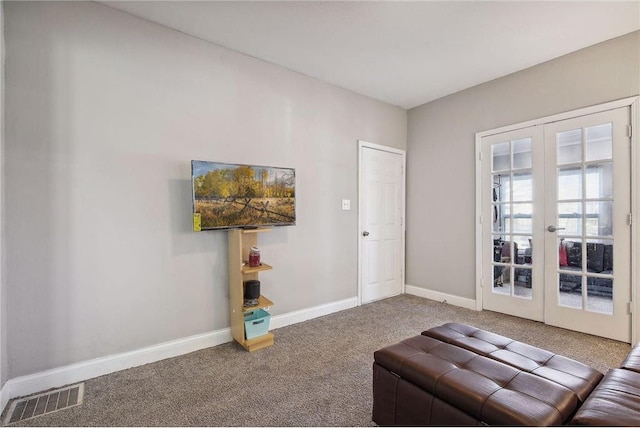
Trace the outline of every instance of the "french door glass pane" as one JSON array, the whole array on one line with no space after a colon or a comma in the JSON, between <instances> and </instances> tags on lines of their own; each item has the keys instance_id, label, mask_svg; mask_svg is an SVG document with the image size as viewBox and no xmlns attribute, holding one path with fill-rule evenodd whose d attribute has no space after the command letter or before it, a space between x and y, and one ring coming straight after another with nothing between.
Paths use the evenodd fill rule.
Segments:
<instances>
[{"instance_id":1,"label":"french door glass pane","mask_svg":"<svg viewBox=\"0 0 640 428\"><path fill-rule=\"evenodd\" d=\"M511 241L505 241L502 248L501 258L501 262L504 263L509 263L509 264L513 263L514 259L514 255L517 250L517 244L515 247L515 253L514 250L514 243Z\"/></svg>"},{"instance_id":2,"label":"french door glass pane","mask_svg":"<svg viewBox=\"0 0 640 428\"><path fill-rule=\"evenodd\" d=\"M612 264L613 252L613 240L596 240L588 239L586 245L587 250L586 254L587 272L591 273L608 274L612 273L613 268Z\"/></svg>"},{"instance_id":3,"label":"french door glass pane","mask_svg":"<svg viewBox=\"0 0 640 428\"><path fill-rule=\"evenodd\" d=\"M582 161L582 129L576 129L563 132L557 133L557 161L558 165L573 163L577 163Z\"/></svg>"},{"instance_id":4,"label":"french door glass pane","mask_svg":"<svg viewBox=\"0 0 640 428\"><path fill-rule=\"evenodd\" d=\"M532 269L526 268L514 268L514 294L515 296L527 299L532 299L533 295L532 290Z\"/></svg>"},{"instance_id":5,"label":"french door glass pane","mask_svg":"<svg viewBox=\"0 0 640 428\"><path fill-rule=\"evenodd\" d=\"M510 274L510 266L494 266L494 283L493 292L497 294L506 295L508 296L511 295Z\"/></svg>"},{"instance_id":6,"label":"french door glass pane","mask_svg":"<svg viewBox=\"0 0 640 428\"><path fill-rule=\"evenodd\" d=\"M513 203L512 207L511 232L516 233L523 233L532 234L532 203L521 203L517 204Z\"/></svg>"},{"instance_id":7,"label":"french door glass pane","mask_svg":"<svg viewBox=\"0 0 640 428\"><path fill-rule=\"evenodd\" d=\"M493 235L493 280L493 285L492 289L494 293L505 295L511 295L511 270L509 266L511 246L507 240L509 235Z\"/></svg>"},{"instance_id":8,"label":"french door glass pane","mask_svg":"<svg viewBox=\"0 0 640 428\"><path fill-rule=\"evenodd\" d=\"M612 294L613 286L613 280L610 278L593 277L587 276L587 311L596 312L606 314L613 314L613 298Z\"/></svg>"},{"instance_id":9,"label":"french door glass pane","mask_svg":"<svg viewBox=\"0 0 640 428\"><path fill-rule=\"evenodd\" d=\"M591 236L612 236L613 230L613 201L598 201L596 202L586 202L586 235Z\"/></svg>"},{"instance_id":10,"label":"french door glass pane","mask_svg":"<svg viewBox=\"0 0 640 428\"><path fill-rule=\"evenodd\" d=\"M586 186L586 198L591 199L613 198L613 162L601 162L603 163L591 164L586 167L585 188Z\"/></svg>"},{"instance_id":11,"label":"french door glass pane","mask_svg":"<svg viewBox=\"0 0 640 428\"><path fill-rule=\"evenodd\" d=\"M562 202L557 204L558 216L557 227L560 228L559 235L582 235L582 202Z\"/></svg>"},{"instance_id":12,"label":"french door glass pane","mask_svg":"<svg viewBox=\"0 0 640 428\"><path fill-rule=\"evenodd\" d=\"M602 268L601 274L613 274L613 267L614 241L610 239L603 239L601 240L594 240L594 242L603 244L604 246Z\"/></svg>"},{"instance_id":13,"label":"french door glass pane","mask_svg":"<svg viewBox=\"0 0 640 428\"><path fill-rule=\"evenodd\" d=\"M612 146L612 123L608 123L586 128L586 148L585 159L587 162L592 161L612 159L613 155Z\"/></svg>"},{"instance_id":14,"label":"french door glass pane","mask_svg":"<svg viewBox=\"0 0 640 428\"><path fill-rule=\"evenodd\" d=\"M524 169L532 167L532 138L527 138L525 139L517 140L513 141L513 169Z\"/></svg>"},{"instance_id":15,"label":"french door glass pane","mask_svg":"<svg viewBox=\"0 0 640 428\"><path fill-rule=\"evenodd\" d=\"M527 202L532 200L533 194L533 187L532 172L525 172L521 173L513 173L513 185L512 183L513 190L513 201L518 201Z\"/></svg>"},{"instance_id":16,"label":"french door glass pane","mask_svg":"<svg viewBox=\"0 0 640 428\"><path fill-rule=\"evenodd\" d=\"M501 143L492 145L492 171L504 171L509 170L511 166L510 159L510 142Z\"/></svg>"},{"instance_id":17,"label":"french door glass pane","mask_svg":"<svg viewBox=\"0 0 640 428\"><path fill-rule=\"evenodd\" d=\"M493 204L493 232L509 232L511 228L510 226L511 220L511 214L510 209L511 205L507 203L508 204Z\"/></svg>"},{"instance_id":18,"label":"french door glass pane","mask_svg":"<svg viewBox=\"0 0 640 428\"><path fill-rule=\"evenodd\" d=\"M582 199L582 166L566 167L558 168L558 179L557 194L558 200L569 200Z\"/></svg>"},{"instance_id":19,"label":"french door glass pane","mask_svg":"<svg viewBox=\"0 0 640 428\"><path fill-rule=\"evenodd\" d=\"M494 197L495 201L504 202L509 202L511 199L511 182L510 173L506 172L508 173L494 174L493 179L493 189L495 193Z\"/></svg>"},{"instance_id":20,"label":"french door glass pane","mask_svg":"<svg viewBox=\"0 0 640 428\"><path fill-rule=\"evenodd\" d=\"M576 275L560 272L558 278L558 305L578 309L582 309L582 275Z\"/></svg>"},{"instance_id":21,"label":"french door glass pane","mask_svg":"<svg viewBox=\"0 0 640 428\"><path fill-rule=\"evenodd\" d=\"M532 240L532 236L514 236L514 243L517 247L517 257L514 262L515 264L522 265L531 265L533 258L533 250L531 244Z\"/></svg>"}]
</instances>

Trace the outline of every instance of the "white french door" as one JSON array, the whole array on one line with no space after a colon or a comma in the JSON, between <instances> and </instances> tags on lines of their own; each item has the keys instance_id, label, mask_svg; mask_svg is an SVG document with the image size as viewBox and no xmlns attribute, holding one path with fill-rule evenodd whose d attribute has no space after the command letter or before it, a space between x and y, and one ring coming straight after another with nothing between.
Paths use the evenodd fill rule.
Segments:
<instances>
[{"instance_id":1,"label":"white french door","mask_svg":"<svg viewBox=\"0 0 640 428\"><path fill-rule=\"evenodd\" d=\"M539 214L544 202L544 177L539 170L544 161L544 151L541 143L543 135L541 127L530 127L487 137L482 140L482 158L485 159L482 177L483 187L483 262L483 308L538 321L544 321L543 264L539 262L544 236L534 232L542 229L544 218Z\"/></svg>"},{"instance_id":2,"label":"white french door","mask_svg":"<svg viewBox=\"0 0 640 428\"><path fill-rule=\"evenodd\" d=\"M628 342L631 338L631 324L628 306L631 296L631 233L628 221L631 211L630 140L627 131L630 121L630 107L625 107L483 137L481 141L482 163L481 175L482 293L482 308L544 322L565 328Z\"/></svg>"},{"instance_id":3,"label":"white french door","mask_svg":"<svg viewBox=\"0 0 640 428\"><path fill-rule=\"evenodd\" d=\"M548 297L545 307L545 317L548 324L627 342L631 339L631 321L627 305L631 299L631 234L629 218L631 212L630 141L627 131L630 120L630 108L622 108L573 119L545 125L545 142L547 146L545 162L545 175L549 180L545 195L545 292Z\"/></svg>"},{"instance_id":4,"label":"white french door","mask_svg":"<svg viewBox=\"0 0 640 428\"><path fill-rule=\"evenodd\" d=\"M359 224L360 233L359 258L360 303L366 303L403 293L404 239L403 221L404 211L404 173L405 155L403 151L360 141L360 155Z\"/></svg>"}]
</instances>

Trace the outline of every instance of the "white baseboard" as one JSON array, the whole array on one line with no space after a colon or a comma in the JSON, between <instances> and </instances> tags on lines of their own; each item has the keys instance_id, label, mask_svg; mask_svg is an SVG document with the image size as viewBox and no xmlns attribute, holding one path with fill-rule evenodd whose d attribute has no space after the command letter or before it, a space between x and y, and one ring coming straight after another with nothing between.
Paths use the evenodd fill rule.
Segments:
<instances>
[{"instance_id":1,"label":"white baseboard","mask_svg":"<svg viewBox=\"0 0 640 428\"><path fill-rule=\"evenodd\" d=\"M5 383L0 390L0 409L2 409L0 412L4 410L6 406L10 399L9 397L8 390Z\"/></svg>"},{"instance_id":2,"label":"white baseboard","mask_svg":"<svg viewBox=\"0 0 640 428\"><path fill-rule=\"evenodd\" d=\"M468 309L477 310L476 305L476 299L470 299L435 291L426 289L419 287L406 284L405 287L405 293L422 297L441 302L443 302Z\"/></svg>"},{"instance_id":3,"label":"white baseboard","mask_svg":"<svg viewBox=\"0 0 640 428\"><path fill-rule=\"evenodd\" d=\"M270 327L273 329L279 328L305 321L333 313L352 308L357 306L357 297L353 297L339 301L291 312L285 314L274 316L271 319Z\"/></svg>"},{"instance_id":4,"label":"white baseboard","mask_svg":"<svg viewBox=\"0 0 640 428\"><path fill-rule=\"evenodd\" d=\"M3 390L7 390L8 399L26 395L104 375L110 373L181 355L228 342L232 340L230 328L220 330L188 337L143 348L133 351L98 358L90 360L11 379L5 385Z\"/></svg>"},{"instance_id":5,"label":"white baseboard","mask_svg":"<svg viewBox=\"0 0 640 428\"><path fill-rule=\"evenodd\" d=\"M10 399L35 393L97 377L117 371L143 365L233 341L230 328L225 328L216 331L200 334L139 349L134 351L111 355L11 379L7 381L0 391L0 401L3 410ZM357 297L351 298L275 316L271 320L271 329L283 327L357 306Z\"/></svg>"}]
</instances>

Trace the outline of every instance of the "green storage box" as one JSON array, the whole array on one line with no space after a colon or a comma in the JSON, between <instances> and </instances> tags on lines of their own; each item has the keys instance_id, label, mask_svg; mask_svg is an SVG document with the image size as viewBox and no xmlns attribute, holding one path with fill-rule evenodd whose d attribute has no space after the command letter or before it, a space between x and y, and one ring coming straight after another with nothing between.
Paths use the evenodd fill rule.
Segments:
<instances>
[{"instance_id":1,"label":"green storage box","mask_svg":"<svg viewBox=\"0 0 640 428\"><path fill-rule=\"evenodd\" d=\"M258 309L253 311L247 312L244 314L245 334L247 340L249 340L263 335L267 333L269 329L270 318L271 316L266 310L262 309Z\"/></svg>"}]
</instances>

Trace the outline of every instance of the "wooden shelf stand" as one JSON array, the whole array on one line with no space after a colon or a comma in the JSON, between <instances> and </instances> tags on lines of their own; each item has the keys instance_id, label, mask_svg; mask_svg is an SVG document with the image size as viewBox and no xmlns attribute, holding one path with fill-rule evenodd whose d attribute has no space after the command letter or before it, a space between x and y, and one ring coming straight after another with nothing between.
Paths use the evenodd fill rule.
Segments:
<instances>
[{"instance_id":1,"label":"wooden shelf stand","mask_svg":"<svg viewBox=\"0 0 640 428\"><path fill-rule=\"evenodd\" d=\"M228 251L231 329L233 338L248 351L252 352L273 345L274 341L273 333L268 332L264 335L247 340L245 334L244 313L262 308L268 308L274 305L272 301L261 294L257 306L244 307L243 288L244 281L251 280L257 280L259 272L271 270L273 266L263 263L257 267L243 266L243 262L248 260L249 251L252 246L257 246L257 233L270 231L270 229L233 229L228 231Z\"/></svg>"}]
</instances>

